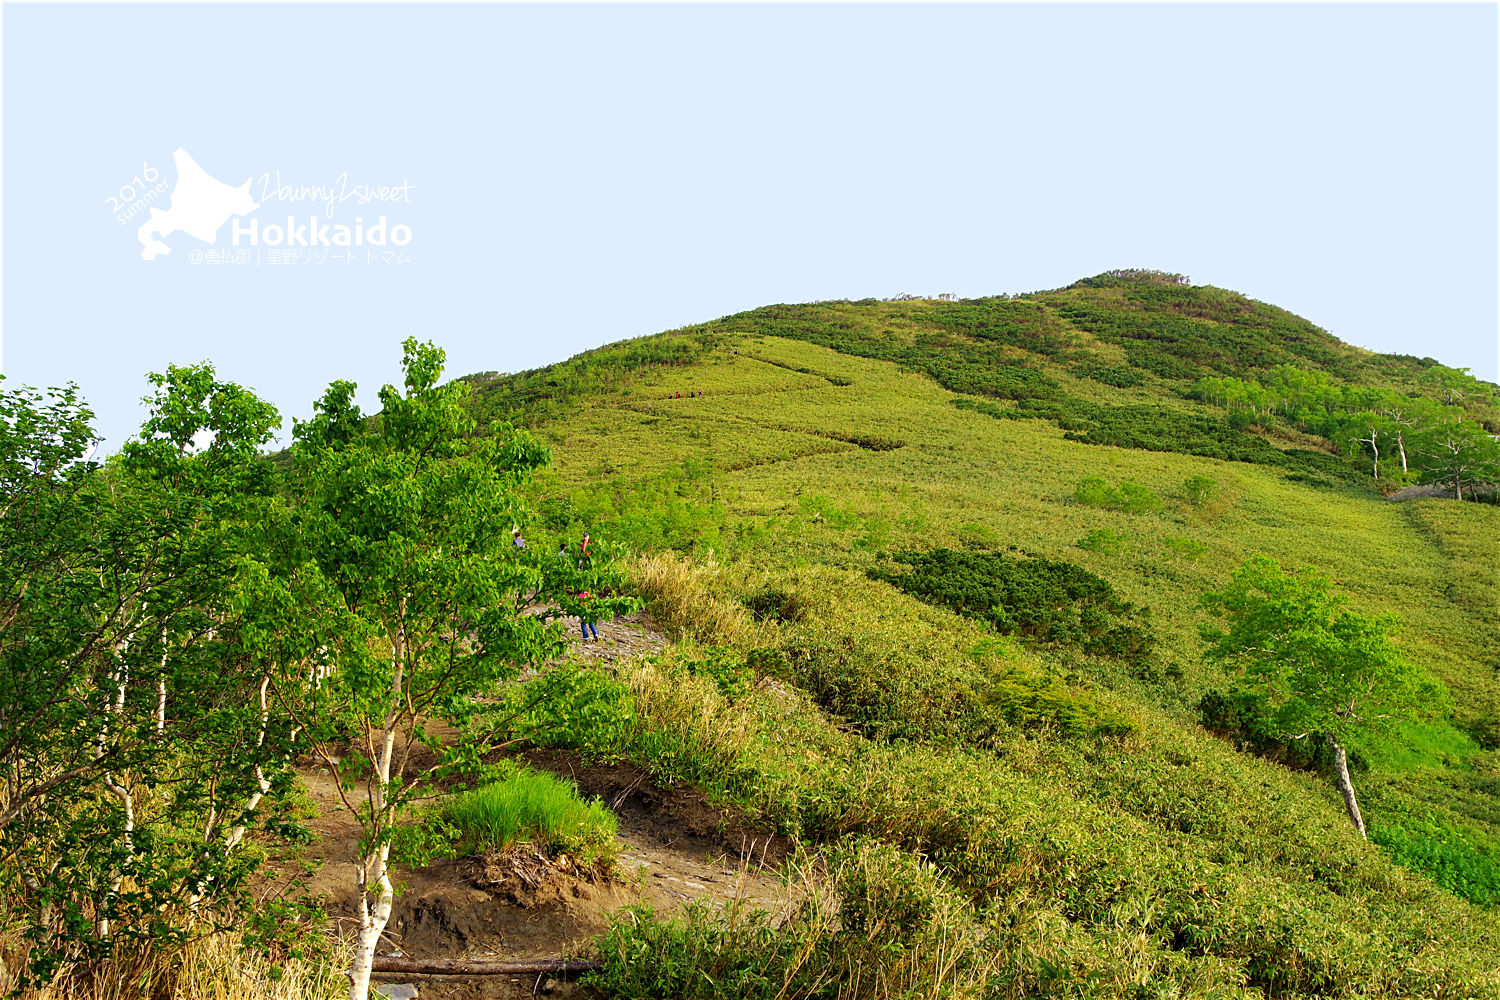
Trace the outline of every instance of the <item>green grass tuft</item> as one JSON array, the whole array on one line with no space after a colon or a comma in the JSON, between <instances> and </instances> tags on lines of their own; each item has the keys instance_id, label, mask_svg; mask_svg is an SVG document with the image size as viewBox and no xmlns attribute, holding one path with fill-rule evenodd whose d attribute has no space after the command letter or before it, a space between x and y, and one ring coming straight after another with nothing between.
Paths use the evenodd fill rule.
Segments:
<instances>
[{"instance_id":1,"label":"green grass tuft","mask_svg":"<svg viewBox=\"0 0 1500 1000\"><path fill-rule=\"evenodd\" d=\"M442 818L458 832L459 845L472 854L487 849L503 850L523 841L572 854L585 864L614 856L617 818L599 799L584 802L572 783L547 773L521 770L510 777L459 795L445 804Z\"/></svg>"}]
</instances>

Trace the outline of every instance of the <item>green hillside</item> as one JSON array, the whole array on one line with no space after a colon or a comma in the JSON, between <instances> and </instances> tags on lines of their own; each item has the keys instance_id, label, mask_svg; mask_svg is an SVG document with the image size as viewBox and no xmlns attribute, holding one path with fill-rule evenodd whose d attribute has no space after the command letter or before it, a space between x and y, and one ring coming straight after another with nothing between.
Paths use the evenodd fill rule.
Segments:
<instances>
[{"instance_id":1,"label":"green hillside","mask_svg":"<svg viewBox=\"0 0 1500 1000\"><path fill-rule=\"evenodd\" d=\"M276 408L202 363L153 372L142 431L104 462L91 461L92 415L77 389L0 388L0 989L25 998L206 996L366 1000L373 981L423 975L423 996L536 995L546 976L588 974L572 995L623 998L1500 998L1500 428L1496 387L1432 360L1361 352L1283 310L1160 272L1124 271L1025 296L777 305L599 349L539 371L444 381L444 350L410 337L376 414L361 411L354 382L334 380L275 456Z\"/></svg>"},{"instance_id":2,"label":"green hillside","mask_svg":"<svg viewBox=\"0 0 1500 1000\"><path fill-rule=\"evenodd\" d=\"M552 447L552 466L532 487L537 536L575 537L584 530L640 554L634 580L677 642L660 662L558 684L554 694L633 721L563 738L593 757L627 757L663 779L689 782L820 850L833 897L777 929L699 914L694 924L622 923L606 942L605 992L620 996L733 995L1241 996L1500 996L1500 507L1434 496L1393 502L1384 496L1414 482L1480 499L1494 478L1495 388L1428 359L1370 354L1275 306L1154 272L1115 272L1052 291L977 300L873 300L769 307L597 350L535 373L469 376L475 414L523 423ZM1345 817L1324 746L1259 732L1224 706L1234 678L1205 660L1200 598L1256 553L1326 574L1359 615L1399 614L1401 652L1443 687L1390 734L1349 745L1370 842L1362 842ZM1004 609L964 604L963 587L1008 587ZM626 958L648 948L675 958L644 971Z\"/></svg>"}]
</instances>

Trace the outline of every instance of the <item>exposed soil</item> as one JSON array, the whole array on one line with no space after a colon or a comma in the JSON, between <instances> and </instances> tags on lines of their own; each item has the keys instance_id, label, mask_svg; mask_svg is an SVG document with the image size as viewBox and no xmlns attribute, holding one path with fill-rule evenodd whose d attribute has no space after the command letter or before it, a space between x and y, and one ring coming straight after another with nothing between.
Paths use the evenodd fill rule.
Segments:
<instances>
[{"instance_id":1,"label":"exposed soil","mask_svg":"<svg viewBox=\"0 0 1500 1000\"><path fill-rule=\"evenodd\" d=\"M618 814L618 867L611 877L580 868L571 858L547 858L523 846L498 855L442 861L419 869L395 868L393 875L400 891L379 952L421 958L526 959L587 954L592 940L606 929L611 915L625 906L645 904L662 914L676 913L694 899L719 909L735 898L775 912L788 895L773 871L785 856L786 842L742 816L712 805L697 788L661 788L632 766L587 767L565 752L533 750L518 754L529 765L573 778L586 796L599 796ZM318 814L308 822L317 839L302 851L302 859L320 865L307 882L309 891L326 899L330 914L346 933L355 913L354 877L359 830L327 769L311 765L299 773ZM572 619L571 652L578 658L620 660L659 653L667 640L642 613L598 625L600 640L580 641ZM532 996L534 990L556 996L583 995L576 985L552 981L538 985L535 977L432 977L417 977L421 996L451 998ZM375 974L376 982L413 978Z\"/></svg>"}]
</instances>

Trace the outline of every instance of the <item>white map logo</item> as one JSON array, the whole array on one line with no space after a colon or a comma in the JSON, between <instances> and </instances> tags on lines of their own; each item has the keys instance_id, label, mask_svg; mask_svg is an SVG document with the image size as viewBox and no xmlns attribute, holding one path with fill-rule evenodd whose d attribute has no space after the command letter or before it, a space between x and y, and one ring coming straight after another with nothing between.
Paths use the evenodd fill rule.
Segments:
<instances>
[{"instance_id":1,"label":"white map logo","mask_svg":"<svg viewBox=\"0 0 1500 1000\"><path fill-rule=\"evenodd\" d=\"M153 206L149 210L149 219L137 230L144 260L153 260L157 255L171 253L171 248L158 239L181 231L205 243L214 243L221 228L232 216L244 216L260 207L250 196L250 178L238 186L225 183L211 176L181 147L172 154L178 175L166 211Z\"/></svg>"}]
</instances>

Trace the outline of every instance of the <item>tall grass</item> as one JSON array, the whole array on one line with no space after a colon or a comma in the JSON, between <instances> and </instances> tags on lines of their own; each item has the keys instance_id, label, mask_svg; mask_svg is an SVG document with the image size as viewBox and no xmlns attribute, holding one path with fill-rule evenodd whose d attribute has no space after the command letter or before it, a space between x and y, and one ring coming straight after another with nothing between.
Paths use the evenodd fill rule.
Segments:
<instances>
[{"instance_id":1,"label":"tall grass","mask_svg":"<svg viewBox=\"0 0 1500 1000\"><path fill-rule=\"evenodd\" d=\"M521 842L532 842L545 849L556 849L571 854L584 864L613 859L616 849L617 818L599 799L584 802L572 783L550 774L523 769L506 778L459 795L445 803L441 815L458 833L460 848L475 853L486 849L503 850Z\"/></svg>"},{"instance_id":2,"label":"tall grass","mask_svg":"<svg viewBox=\"0 0 1500 1000\"><path fill-rule=\"evenodd\" d=\"M730 996L747 1000L814 997L843 1000L866 997L963 998L993 995L993 976L1004 961L966 901L947 887L934 867L894 848L868 841L854 841L837 848L827 862L803 858L790 862L784 874L792 891L788 902L776 913L731 902L720 912L703 904L689 906L679 919L664 920L645 907L619 914L598 945L603 967L590 982L611 998L709 1000Z\"/></svg>"},{"instance_id":3,"label":"tall grass","mask_svg":"<svg viewBox=\"0 0 1500 1000\"><path fill-rule=\"evenodd\" d=\"M697 635L712 636L714 641L729 643L744 641L754 630L754 619L745 605L716 591L713 583L730 574L717 563L700 564L690 563L672 551L639 556L631 574L641 591L655 598L652 610L657 622L677 636Z\"/></svg>"},{"instance_id":4,"label":"tall grass","mask_svg":"<svg viewBox=\"0 0 1500 1000\"><path fill-rule=\"evenodd\" d=\"M135 976L124 973L138 964L123 957L120 965L107 965L88 981L73 980L64 973L50 986L15 992L15 967L23 950L21 941L0 939L0 952L11 975L0 974L0 994L27 1000L127 1000L145 997L170 997L176 1000L338 1000L348 995L349 948L336 938L318 938L319 947L310 953L284 954L274 957L261 950L245 947L242 935L233 931L210 934L190 941L182 949L153 951L153 963Z\"/></svg>"},{"instance_id":5,"label":"tall grass","mask_svg":"<svg viewBox=\"0 0 1500 1000\"><path fill-rule=\"evenodd\" d=\"M1272 995L1493 997L1500 988L1490 937L1500 931L1494 918L1407 874L1352 835L1322 782L1236 753L1204 732L1181 729L1159 714L1133 708L1138 730L1118 739L1068 739L999 728L985 747L955 745L935 730L933 736L871 737L829 718L799 690L761 683L731 698L711 678L694 675L690 643L651 663L629 665L589 686L590 697L614 700L630 722L599 742L586 732L558 735L584 742L592 754L631 758L661 780L691 781L721 801L759 815L803 843L836 844L848 835L879 842L931 865L938 886L966 904L960 924L1005 962L988 973L988 996L1239 996L1247 985ZM747 626L749 644L856 619L867 595L850 584L804 604L795 624L767 620ZM902 950L892 950L865 956L864 992L839 993L806 981L785 996L944 996L933 984L895 988ZM679 934L702 955L752 946L701 921L684 931L645 925L629 947L679 949ZM919 633L949 634L937 610L917 608L897 621ZM733 574L680 581L665 592L698 600ZM752 942L791 957L799 953L784 941L761 942L762 930L743 930ZM852 941L839 936L815 965L828 968ZM629 980L619 996L649 995L648 987ZM922 655L941 657L941 642L929 636ZM862 639L848 628L853 670ZM894 685L889 712L911 693ZM807 577L838 580L839 573L821 567ZM675 573L692 576L692 562L677 559ZM690 977L670 986L695 996Z\"/></svg>"}]
</instances>

